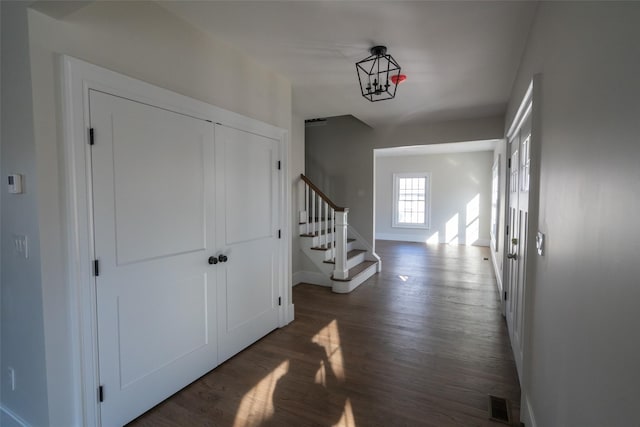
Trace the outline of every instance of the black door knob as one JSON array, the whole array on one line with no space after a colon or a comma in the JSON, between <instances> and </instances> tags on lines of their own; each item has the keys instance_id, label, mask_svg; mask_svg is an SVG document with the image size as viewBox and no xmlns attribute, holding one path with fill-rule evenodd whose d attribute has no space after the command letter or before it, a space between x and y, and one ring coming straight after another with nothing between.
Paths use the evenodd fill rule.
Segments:
<instances>
[{"instance_id":1,"label":"black door knob","mask_svg":"<svg viewBox=\"0 0 640 427\"><path fill-rule=\"evenodd\" d=\"M216 257L212 256L211 255L208 259L208 263L212 265L218 263L218 259Z\"/></svg>"},{"instance_id":2,"label":"black door knob","mask_svg":"<svg viewBox=\"0 0 640 427\"><path fill-rule=\"evenodd\" d=\"M227 256L226 256L222 254L221 253L218 257L218 260L221 262L226 262L228 260Z\"/></svg>"}]
</instances>

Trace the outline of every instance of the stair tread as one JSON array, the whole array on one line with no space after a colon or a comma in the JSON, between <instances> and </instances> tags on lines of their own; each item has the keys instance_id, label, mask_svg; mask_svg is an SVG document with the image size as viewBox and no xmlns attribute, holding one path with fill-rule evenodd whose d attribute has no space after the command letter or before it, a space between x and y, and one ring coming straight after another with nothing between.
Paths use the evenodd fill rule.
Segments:
<instances>
[{"instance_id":1,"label":"stair tread","mask_svg":"<svg viewBox=\"0 0 640 427\"><path fill-rule=\"evenodd\" d=\"M349 251L347 254L347 260L351 259L359 255L360 254L368 252L365 250L356 249ZM335 259L331 259L333 260L323 261L325 263L331 264L335 264Z\"/></svg>"},{"instance_id":2,"label":"stair tread","mask_svg":"<svg viewBox=\"0 0 640 427\"><path fill-rule=\"evenodd\" d=\"M377 261L363 261L363 262L355 266L348 271L348 277L345 279L337 279L332 276L330 280L342 282L347 282L352 280L359 274L363 272L371 266L377 264Z\"/></svg>"},{"instance_id":3,"label":"stair tread","mask_svg":"<svg viewBox=\"0 0 640 427\"><path fill-rule=\"evenodd\" d=\"M315 233L303 233L299 235L302 237L316 237L320 235L320 231L316 231ZM325 232L328 230L325 229L321 230L323 236L324 235L329 233ZM332 233L335 232L335 227L333 231L333 232L330 233L329 234L334 234Z\"/></svg>"},{"instance_id":4,"label":"stair tread","mask_svg":"<svg viewBox=\"0 0 640 427\"><path fill-rule=\"evenodd\" d=\"M311 250L325 250L323 251L329 250L335 248L333 247L329 248L329 247L325 245L321 245L321 246L312 247ZM348 240L347 238L347 243L351 243L351 242L355 241L355 239L349 238ZM302 236L305 237L312 237L310 236Z\"/></svg>"}]
</instances>

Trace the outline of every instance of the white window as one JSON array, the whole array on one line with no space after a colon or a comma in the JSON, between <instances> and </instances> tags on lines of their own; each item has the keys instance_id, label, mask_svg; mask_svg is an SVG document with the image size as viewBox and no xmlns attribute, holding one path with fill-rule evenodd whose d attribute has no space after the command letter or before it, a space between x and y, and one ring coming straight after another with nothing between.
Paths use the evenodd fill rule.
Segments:
<instances>
[{"instance_id":1,"label":"white window","mask_svg":"<svg viewBox=\"0 0 640 427\"><path fill-rule=\"evenodd\" d=\"M428 229L430 225L430 193L431 173L399 173L393 175L394 185L393 227L420 228Z\"/></svg>"}]
</instances>

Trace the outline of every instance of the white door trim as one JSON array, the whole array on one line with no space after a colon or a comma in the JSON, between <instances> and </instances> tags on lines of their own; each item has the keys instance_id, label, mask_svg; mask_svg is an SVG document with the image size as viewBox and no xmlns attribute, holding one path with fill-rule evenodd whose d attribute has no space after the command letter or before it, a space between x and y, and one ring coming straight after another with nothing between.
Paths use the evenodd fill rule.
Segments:
<instances>
[{"instance_id":1,"label":"white door trim","mask_svg":"<svg viewBox=\"0 0 640 427\"><path fill-rule=\"evenodd\" d=\"M527 233L529 237L534 236L537 231L539 210L541 150L541 107L540 103L542 74L535 74L528 87L506 135L507 139L507 154L509 150L509 141L522 125L530 114L531 126L530 155L530 182L528 197L528 213L529 219ZM535 274L537 259L537 253L535 245L535 239L528 238L526 252L526 271L522 310L522 334L520 338L522 346L522 361L518 371L522 392L521 406L524 410L520 421L535 423L533 416L533 409L527 395L530 377L533 373L527 368L530 364L531 354L531 338L528 327L531 323L532 315L531 307L532 295L532 286L535 282ZM505 235L503 261L503 277L506 278L508 265L506 257L509 237ZM507 174L506 179L505 223L508 223L509 197L509 178Z\"/></svg>"},{"instance_id":2,"label":"white door trim","mask_svg":"<svg viewBox=\"0 0 640 427\"><path fill-rule=\"evenodd\" d=\"M532 111L534 82L537 78L531 79L531 81L505 136L506 146L505 154L506 158L505 165L510 161L510 142L515 133L518 132L524 121ZM505 205L503 213L505 221L502 225L504 231L504 238L502 244L503 249L502 254L503 263L502 270L503 285L507 282L508 266L509 266L507 256L510 245L510 238L506 231L509 224L510 185L510 172L509 167L505 167L503 173L505 177ZM504 298L504 288L501 297L502 314L506 316L506 302ZM538 139L534 140L533 134L534 130L532 122L532 143L536 143Z\"/></svg>"},{"instance_id":3,"label":"white door trim","mask_svg":"<svg viewBox=\"0 0 640 427\"><path fill-rule=\"evenodd\" d=\"M510 163L514 160L511 158L513 138L517 135L526 119L528 119L532 111L533 103L533 79L529 85L509 128L506 138L507 142L507 155ZM512 342L511 345L515 360L519 379L522 384L523 378L523 357L519 357L516 347L522 348L526 333L525 330L526 322L525 318L526 314L526 292L528 280L525 276L522 291L522 312L517 311L518 322L522 324L522 334L519 338L521 342L517 343ZM518 235L515 230L510 230L510 235L505 234L503 266L504 266L505 290L510 291L511 275L509 270L512 265L506 257L511 247L510 240L513 235ZM507 192L506 190L507 201L505 221L506 225L512 225L510 219L509 213L511 209L511 171L515 168L520 169L519 160L516 160L516 164L512 163L510 168L507 172ZM510 319L506 304L508 302L503 299L503 303L509 329L510 340L514 340L514 331L512 331L514 319ZM529 251L525 251L526 257L525 264L528 264ZM508 298L511 300L516 297L509 291ZM518 181L515 185L520 186L520 174L518 174ZM523 240L523 235L518 237ZM518 251L519 258L522 254ZM520 224L518 221L518 228Z\"/></svg>"},{"instance_id":4,"label":"white door trim","mask_svg":"<svg viewBox=\"0 0 640 427\"><path fill-rule=\"evenodd\" d=\"M62 55L59 62L62 81L64 200L65 236L67 256L67 271L71 312L70 321L72 342L73 392L76 420L79 425L90 426L100 426L100 409L97 397L98 379L96 297L92 265L94 257L90 155L88 147L89 108L88 95L90 89L101 91L183 114L241 129L274 139L279 141L282 165L280 177L280 199L282 204L278 220L282 230L282 239L280 244L281 266L281 280L278 286L283 302L279 313L280 327L292 321L293 312L288 289L291 282L289 271L290 249L290 195L288 165L289 142L286 130L240 115L68 56Z\"/></svg>"}]
</instances>

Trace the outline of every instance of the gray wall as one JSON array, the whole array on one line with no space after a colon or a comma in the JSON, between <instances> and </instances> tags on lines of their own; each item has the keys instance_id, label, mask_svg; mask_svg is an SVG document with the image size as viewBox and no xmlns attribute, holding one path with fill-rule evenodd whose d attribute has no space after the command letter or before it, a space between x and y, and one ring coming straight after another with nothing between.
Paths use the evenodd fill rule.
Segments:
<instances>
[{"instance_id":1,"label":"gray wall","mask_svg":"<svg viewBox=\"0 0 640 427\"><path fill-rule=\"evenodd\" d=\"M1 356L1 377L2 406L15 413L34 426L48 425L47 386L45 371L45 349L42 304L42 286L40 264L37 176L33 116L27 16L27 2L2 2L1 6L2 104L2 137L1 154L2 184L0 188L1 199L1 291L2 295L1 326L2 351ZM19 195L7 194L4 176L10 173L24 174L24 193ZM13 253L12 234L27 235L29 259L20 258ZM16 391L11 391L7 373L8 366L14 368L16 375Z\"/></svg>"},{"instance_id":2,"label":"gray wall","mask_svg":"<svg viewBox=\"0 0 640 427\"><path fill-rule=\"evenodd\" d=\"M2 403L34 425L72 426L81 424L77 419L79 400L76 358L73 350L74 340L69 315L71 311L64 249L65 215L62 152L59 74L57 67L58 54L64 53L206 102L289 130L292 175L300 169L300 148L292 145L304 143L299 133L292 135L291 85L287 80L226 45L218 42L169 13L156 2L93 2L82 8L66 8L67 3L47 3L44 9L54 12L64 9L57 20L33 10L26 12L22 3L16 8L2 1L2 172L20 172L26 175L27 192L21 196L8 196L2 186ZM26 263L12 259L7 236L14 232L26 233L31 240L31 256ZM7 391L5 367L9 364L17 369L18 389L14 394Z\"/></svg>"},{"instance_id":3,"label":"gray wall","mask_svg":"<svg viewBox=\"0 0 640 427\"><path fill-rule=\"evenodd\" d=\"M490 240L491 188L493 152L479 152L402 156L377 156L375 164L375 234L377 239L424 242L436 235L432 240L436 243L452 243L487 246ZM393 199L393 173L418 173L420 172L431 172L430 229L412 229L392 227ZM468 207L470 214L477 206L479 216L467 216Z\"/></svg>"},{"instance_id":4,"label":"gray wall","mask_svg":"<svg viewBox=\"0 0 640 427\"><path fill-rule=\"evenodd\" d=\"M538 107L540 113L537 131L540 143L540 183L538 228L547 235L546 256L534 257L529 267L533 273L528 287L526 309L527 314L523 393L531 406L538 426L621 426L637 424L640 395L640 341L637 334L640 321L640 233L636 216L640 209L640 79L640 2L542 2L539 8L512 95L506 123L510 122L532 76L541 72L541 89Z\"/></svg>"},{"instance_id":5,"label":"gray wall","mask_svg":"<svg viewBox=\"0 0 640 427\"><path fill-rule=\"evenodd\" d=\"M329 197L333 198L336 203L350 208L349 222L369 243L374 244L374 166L373 149L403 146L432 144L478 140L498 139L503 137L504 127L503 117L495 117L425 124L421 126L405 126L373 129L351 116L330 117L324 126L310 126L306 127L305 148L305 161L306 173Z\"/></svg>"},{"instance_id":6,"label":"gray wall","mask_svg":"<svg viewBox=\"0 0 640 427\"><path fill-rule=\"evenodd\" d=\"M305 146L305 174L330 198L338 205L350 208L348 221L363 236L371 243L373 227L373 151L372 140L373 130L367 125L351 116L340 116L328 120L326 125L306 127Z\"/></svg>"}]
</instances>

